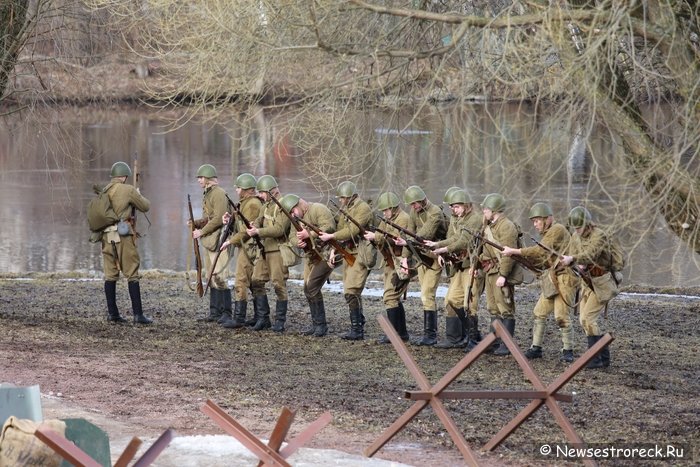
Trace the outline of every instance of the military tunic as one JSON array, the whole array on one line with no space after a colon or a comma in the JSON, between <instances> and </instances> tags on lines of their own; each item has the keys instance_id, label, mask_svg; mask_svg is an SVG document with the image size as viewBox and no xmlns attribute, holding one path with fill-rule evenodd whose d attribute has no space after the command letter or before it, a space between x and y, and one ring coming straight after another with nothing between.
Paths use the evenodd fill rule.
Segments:
<instances>
[{"instance_id":1,"label":"military tunic","mask_svg":"<svg viewBox=\"0 0 700 467\"><path fill-rule=\"evenodd\" d=\"M323 299L321 291L324 284L333 270L326 261L310 256L306 256L304 260L304 292L309 303L321 301ZM332 213L328 207L320 203L309 203L309 206L302 219L306 222L319 228L322 232L333 233L336 228L336 223ZM317 248L319 241L317 234L309 229L310 237L305 241L310 242ZM325 246L322 249L316 248L324 258L329 255L329 247Z\"/></svg>"},{"instance_id":2,"label":"military tunic","mask_svg":"<svg viewBox=\"0 0 700 467\"><path fill-rule=\"evenodd\" d=\"M445 227L443 223L443 215L442 208L427 201L424 207L419 213L412 209L410 216L416 227L416 234L425 240L438 241L444 239L446 234ZM422 263L419 264L417 268L419 282L421 290L421 300L423 305L424 311L437 311L436 294L442 269L434 260L434 264L429 267Z\"/></svg>"},{"instance_id":3,"label":"military tunic","mask_svg":"<svg viewBox=\"0 0 700 467\"><path fill-rule=\"evenodd\" d=\"M121 236L116 232L116 226L112 226L105 229L102 239L103 269L104 268L105 281L116 281L119 277L119 268L128 281L139 281L140 277L139 271L140 263L140 258L136 244L136 235L131 227L129 235ZM123 220L130 220L132 207L142 212L147 212L150 208L150 201L139 193L133 185L123 183L119 177L112 179L106 190L113 209L119 218ZM119 264L118 270L112 241L116 247Z\"/></svg>"},{"instance_id":4,"label":"military tunic","mask_svg":"<svg viewBox=\"0 0 700 467\"><path fill-rule=\"evenodd\" d=\"M399 306L400 299L409 285L408 281L397 291L394 284L398 279L395 267L399 267L401 259L410 255L406 248L396 247L385 235L380 232L375 232L375 241L377 248L388 248L392 255L394 263L394 268L389 264L384 263L383 274L383 281L384 285L383 300L385 307L389 309ZM400 209L396 209L392 216L389 220L407 230L413 232L415 231L415 226L409 214ZM379 224L379 228L396 236L400 236L400 231L394 227L383 221Z\"/></svg>"},{"instance_id":5,"label":"military tunic","mask_svg":"<svg viewBox=\"0 0 700 467\"><path fill-rule=\"evenodd\" d=\"M234 292L236 301L240 301L247 300L249 289L254 297L265 294L264 287L260 284L253 281L254 273L254 269L263 267L259 251L254 239L247 235L246 230L246 226L240 216L236 216L236 232L231 238L231 244L239 249L236 259ZM262 204L259 198L254 195L249 195L241 199L239 208L244 217L249 221L256 219L260 212Z\"/></svg>"},{"instance_id":6,"label":"military tunic","mask_svg":"<svg viewBox=\"0 0 700 467\"><path fill-rule=\"evenodd\" d=\"M485 280L485 285L487 304L487 308L493 318L508 319L515 319L514 289L511 280L521 280L522 270L511 257L501 256L499 251L493 246L486 244L481 255L482 266L486 275ZM517 248L518 232L516 225L505 216L501 216L495 221L490 222L485 229L485 237L497 244ZM502 288L496 285L499 276L506 277L506 283Z\"/></svg>"},{"instance_id":7,"label":"military tunic","mask_svg":"<svg viewBox=\"0 0 700 467\"><path fill-rule=\"evenodd\" d=\"M360 261L355 261L354 266L344 265L343 276L344 295L354 295L359 303L361 293L364 288L369 271L365 265ZM357 253L357 247L360 241L366 241L361 237L359 227L345 217L340 213L337 222L338 229L335 233L335 239L343 244L346 249L352 253ZM369 205L358 197L354 197L348 204L344 210L355 220L365 228L369 224L372 218L372 211Z\"/></svg>"},{"instance_id":8,"label":"military tunic","mask_svg":"<svg viewBox=\"0 0 700 467\"><path fill-rule=\"evenodd\" d=\"M228 201L225 190L218 185L212 185L204 189L203 210L204 217L194 222L195 226L201 230L201 243L205 250L205 268L211 275L211 287L216 289L223 290L228 288L228 265L230 258L228 249L221 252L212 275L211 273L212 265L216 257L219 245L219 238L224 225L222 219L224 213L228 212Z\"/></svg>"},{"instance_id":9,"label":"military tunic","mask_svg":"<svg viewBox=\"0 0 700 467\"><path fill-rule=\"evenodd\" d=\"M289 300L286 283L288 278L288 268L284 265L279 244L286 243L291 223L289 219L274 201L270 200L264 203L257 219L253 222L258 231L258 235L265 249L266 257L260 270L256 272L253 280L264 284L267 280L271 281L276 295L277 301L281 302Z\"/></svg>"}]
</instances>

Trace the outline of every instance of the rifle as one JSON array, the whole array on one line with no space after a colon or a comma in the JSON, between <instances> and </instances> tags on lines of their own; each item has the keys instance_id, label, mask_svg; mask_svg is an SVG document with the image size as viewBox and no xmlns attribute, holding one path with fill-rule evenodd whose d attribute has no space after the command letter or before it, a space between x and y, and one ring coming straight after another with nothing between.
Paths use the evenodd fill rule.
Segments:
<instances>
[{"instance_id":1,"label":"rifle","mask_svg":"<svg viewBox=\"0 0 700 467\"><path fill-rule=\"evenodd\" d=\"M229 204L232 208L235 214L239 216L241 220L247 228L252 228L252 223L245 217L240 209L240 205L233 203L230 198L226 195L227 200ZM266 254L263 243L259 237L255 236L256 237L252 237L261 253L262 258L266 260ZM227 237L222 234L222 238L224 241Z\"/></svg>"},{"instance_id":2,"label":"rifle","mask_svg":"<svg viewBox=\"0 0 700 467\"><path fill-rule=\"evenodd\" d=\"M220 247L224 240L233 232L235 216L231 215L229 220L222 231L220 236L220 240L217 244L217 249L216 254L212 262L203 294L206 294L206 292L210 286L211 282L215 269L215 267L221 254L222 249L221 251ZM226 195L229 205L233 205L233 203L227 195Z\"/></svg>"},{"instance_id":3,"label":"rifle","mask_svg":"<svg viewBox=\"0 0 700 467\"><path fill-rule=\"evenodd\" d=\"M193 243L195 259L195 265L197 272L197 282L196 291L199 297L202 297L204 294L201 275L202 270L202 266L198 239L193 239ZM189 217L191 224L192 232L196 229L194 221L193 211L191 201L189 193L187 196L189 213Z\"/></svg>"},{"instance_id":4,"label":"rifle","mask_svg":"<svg viewBox=\"0 0 700 467\"><path fill-rule=\"evenodd\" d=\"M466 231L476 238L500 251L504 250L503 246L484 237L482 233L472 231L466 227L462 227L462 230ZM538 275L541 273L541 270L533 265L532 263L525 258L519 255L513 255L512 258L517 262L527 269Z\"/></svg>"},{"instance_id":5,"label":"rifle","mask_svg":"<svg viewBox=\"0 0 700 467\"><path fill-rule=\"evenodd\" d=\"M287 211L275 197L270 194L270 197L284 214L287 216L295 230L298 232L304 230L297 220L298 218ZM306 255L311 257L317 261L323 261L322 255L316 250L311 242L307 242L303 249ZM353 262L354 264L354 257Z\"/></svg>"},{"instance_id":6,"label":"rifle","mask_svg":"<svg viewBox=\"0 0 700 467\"><path fill-rule=\"evenodd\" d=\"M409 244L422 250L432 253L432 249L423 243L426 239L409 230L402 227L383 216L376 215L378 218L403 233L409 236L415 240L412 243L410 239L405 239ZM454 264L462 263L463 258L451 253L445 253L440 255L446 260ZM422 256L421 261L425 263L425 258L429 258L433 262L433 258Z\"/></svg>"},{"instance_id":7,"label":"rifle","mask_svg":"<svg viewBox=\"0 0 700 467\"><path fill-rule=\"evenodd\" d=\"M482 252L484 243L480 240L484 237L483 236L485 230L486 224L484 223L478 237L474 237L476 242L475 247L475 253L472 257L476 258L475 262L472 266L473 271L470 275L469 282L467 286L467 291L466 312L468 313L470 309L470 305L473 298L473 285L475 276L477 272L482 266L478 260Z\"/></svg>"},{"instance_id":8,"label":"rifle","mask_svg":"<svg viewBox=\"0 0 700 467\"><path fill-rule=\"evenodd\" d=\"M334 239L330 239L327 243L333 247L337 252L341 254L350 267L354 266L355 260L355 256L343 247L338 241ZM297 221L302 223L306 226L312 230L317 234L321 234L321 230L316 226L296 216L293 216Z\"/></svg>"},{"instance_id":9,"label":"rifle","mask_svg":"<svg viewBox=\"0 0 700 467\"><path fill-rule=\"evenodd\" d=\"M592 280L590 274L586 271L582 271L573 263L567 266L567 267L578 277L592 290L594 290ZM530 237L533 242L551 254L556 255L558 259L564 256L552 248L545 245L540 242L533 237Z\"/></svg>"},{"instance_id":10,"label":"rifle","mask_svg":"<svg viewBox=\"0 0 700 467\"><path fill-rule=\"evenodd\" d=\"M358 227L361 236L364 237L367 230L345 210L338 205L331 199L329 201L333 204L340 213L344 215L347 219ZM378 249L384 260L386 264L393 266L393 258L391 253L386 247L378 248Z\"/></svg>"}]
</instances>

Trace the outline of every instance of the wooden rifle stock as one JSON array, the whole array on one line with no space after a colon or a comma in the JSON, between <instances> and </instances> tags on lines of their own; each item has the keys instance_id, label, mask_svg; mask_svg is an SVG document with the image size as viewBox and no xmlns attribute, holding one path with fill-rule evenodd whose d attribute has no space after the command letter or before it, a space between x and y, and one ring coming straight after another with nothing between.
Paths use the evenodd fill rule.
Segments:
<instances>
[{"instance_id":1,"label":"wooden rifle stock","mask_svg":"<svg viewBox=\"0 0 700 467\"><path fill-rule=\"evenodd\" d=\"M202 265L198 239L193 238L193 242L195 261L195 265L197 272L197 280L196 291L199 297L202 297L204 294L204 290L202 282ZM192 207L191 198L189 194L187 196L189 215L190 222L192 231L196 229L194 221L193 211Z\"/></svg>"},{"instance_id":2,"label":"wooden rifle stock","mask_svg":"<svg viewBox=\"0 0 700 467\"><path fill-rule=\"evenodd\" d=\"M252 227L252 223L245 217L240 209L240 205L233 203L231 199L226 195L227 200L229 204L232 208L235 214L238 215L248 229ZM252 237L256 244L260 252L263 259L266 259L266 254L263 243L259 237L255 236L256 237Z\"/></svg>"},{"instance_id":3,"label":"wooden rifle stock","mask_svg":"<svg viewBox=\"0 0 700 467\"><path fill-rule=\"evenodd\" d=\"M577 277L581 278L588 287L592 290L594 290L592 280L590 275L587 271L583 271L578 268L576 264L573 263L567 266ZM533 237L530 237L533 242L540 247L559 258L563 258L563 255L552 248L545 245L540 242Z\"/></svg>"},{"instance_id":4,"label":"wooden rifle stock","mask_svg":"<svg viewBox=\"0 0 700 467\"><path fill-rule=\"evenodd\" d=\"M354 266L355 261L355 256L342 246L338 241L334 239L330 239L327 243L333 247L337 252L341 254L350 267ZM302 223L306 226L312 230L317 234L320 234L322 231L316 226L310 223L305 221L299 217L293 216L295 220ZM307 245L311 244L307 241Z\"/></svg>"},{"instance_id":5,"label":"wooden rifle stock","mask_svg":"<svg viewBox=\"0 0 700 467\"><path fill-rule=\"evenodd\" d=\"M285 209L281 204L271 193L270 196L273 201L285 215L290 221L292 225L297 232L304 230L297 220L298 219ZM310 241L306 245L303 249L306 255L310 256L316 260L321 261L324 259L319 252L314 248Z\"/></svg>"},{"instance_id":6,"label":"wooden rifle stock","mask_svg":"<svg viewBox=\"0 0 700 467\"><path fill-rule=\"evenodd\" d=\"M217 263L222 251L220 247L223 243L226 240L233 230L235 217L232 213L228 222L225 226L220 236L220 240L217 244L217 248L216 255L212 262L203 294L205 294L210 286L211 282L215 269ZM226 195L229 205L233 204L227 195Z\"/></svg>"},{"instance_id":7,"label":"wooden rifle stock","mask_svg":"<svg viewBox=\"0 0 700 467\"><path fill-rule=\"evenodd\" d=\"M478 270L481 269L481 265L478 259L482 253L484 244L482 240L484 232L486 225L484 224L482 228L478 237L474 237L477 243L475 246L475 252L473 257L477 259L475 261L472 265L472 269L467 287L467 291L466 312L469 313L471 301L473 300L473 286L474 280Z\"/></svg>"},{"instance_id":8,"label":"wooden rifle stock","mask_svg":"<svg viewBox=\"0 0 700 467\"><path fill-rule=\"evenodd\" d=\"M363 238L367 230L364 226L363 226L355 219L345 210L338 205L332 199L328 200L335 206L338 211L342 214L351 222L359 228L360 234ZM393 258L391 252L385 247L378 249L384 260L386 264L393 266Z\"/></svg>"},{"instance_id":9,"label":"wooden rifle stock","mask_svg":"<svg viewBox=\"0 0 700 467\"><path fill-rule=\"evenodd\" d=\"M500 251L504 250L503 246L484 237L482 233L478 232L474 232L469 229L463 226L462 229L481 241L495 248ZM541 270L533 265L530 261L519 255L511 255L512 259L519 263L524 267L536 274L540 274Z\"/></svg>"}]
</instances>

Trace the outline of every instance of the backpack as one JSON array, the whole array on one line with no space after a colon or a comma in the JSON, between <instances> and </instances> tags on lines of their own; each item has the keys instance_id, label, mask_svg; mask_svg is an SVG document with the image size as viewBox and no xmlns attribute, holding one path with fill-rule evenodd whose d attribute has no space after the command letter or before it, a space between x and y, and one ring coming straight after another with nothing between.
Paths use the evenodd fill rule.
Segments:
<instances>
[{"instance_id":1,"label":"backpack","mask_svg":"<svg viewBox=\"0 0 700 467\"><path fill-rule=\"evenodd\" d=\"M92 232L100 232L106 228L117 223L120 219L116 214L111 205L111 201L107 192L113 185L111 184L101 190L96 186L92 186L97 196L90 200L87 206L87 219L89 227Z\"/></svg>"}]
</instances>

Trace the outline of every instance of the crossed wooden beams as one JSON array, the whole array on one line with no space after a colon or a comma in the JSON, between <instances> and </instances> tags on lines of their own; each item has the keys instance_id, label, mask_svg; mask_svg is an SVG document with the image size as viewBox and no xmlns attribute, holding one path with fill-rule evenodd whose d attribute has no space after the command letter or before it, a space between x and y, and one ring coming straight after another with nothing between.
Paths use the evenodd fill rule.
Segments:
<instances>
[{"instance_id":1,"label":"crossed wooden beams","mask_svg":"<svg viewBox=\"0 0 700 467\"><path fill-rule=\"evenodd\" d=\"M275 427L272 432L268 444L264 443L229 415L213 401L207 400L201 410L226 432L235 438L260 459L259 467L264 465L290 467L289 463L285 460L305 444L331 421L332 417L330 412L326 412L308 426L297 436L289 441L284 448L280 448L290 428L296 413L284 407Z\"/></svg>"},{"instance_id":2,"label":"crossed wooden beams","mask_svg":"<svg viewBox=\"0 0 700 467\"><path fill-rule=\"evenodd\" d=\"M613 338L609 333L605 335L574 362L551 384L545 386L501 322L497 320L493 322L494 332L489 334L433 386L429 382L386 317L378 316L379 323L403 362L418 384L420 391L406 391L405 397L415 401L411 407L379 436L363 453L370 458L390 440L426 407L430 405L469 465L478 465L478 461L457 426L444 407L443 400L469 399L533 399L530 403L484 445L483 450L491 451L501 444L507 437L544 404L550 411L570 442L575 445L585 445L556 401L570 402L574 399L568 394L558 394L559 390L575 376L605 346L612 342ZM487 350L498 337L504 342L530 382L534 387L535 391L444 391L451 383ZM584 463L591 466L596 465L591 459L585 459Z\"/></svg>"},{"instance_id":3,"label":"crossed wooden beams","mask_svg":"<svg viewBox=\"0 0 700 467\"><path fill-rule=\"evenodd\" d=\"M47 445L68 462L77 467L102 467L102 464L96 461L90 456L72 442L57 432L48 428L38 428L35 432L35 436ZM175 430L169 429L164 432L138 460L133 465L133 467L145 467L151 465L160 454L169 444L175 435ZM135 456L142 442L139 438L133 437L113 467L126 467Z\"/></svg>"}]
</instances>

